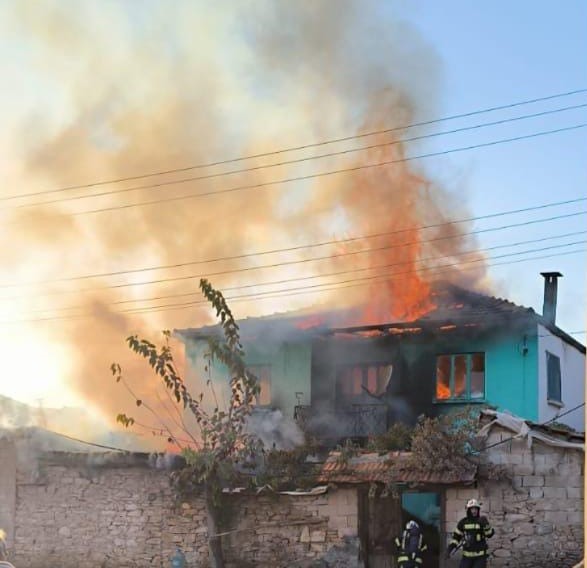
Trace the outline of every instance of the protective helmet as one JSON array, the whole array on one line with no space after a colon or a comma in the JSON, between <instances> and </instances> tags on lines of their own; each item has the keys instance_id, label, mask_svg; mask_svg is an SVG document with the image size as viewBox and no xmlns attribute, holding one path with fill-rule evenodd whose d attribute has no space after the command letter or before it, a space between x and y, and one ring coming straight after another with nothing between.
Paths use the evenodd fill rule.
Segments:
<instances>
[{"instance_id":1,"label":"protective helmet","mask_svg":"<svg viewBox=\"0 0 587 568\"><path fill-rule=\"evenodd\" d=\"M420 528L418 524L418 523L413 520L410 520L406 525L406 530L410 531L411 530L419 530Z\"/></svg>"},{"instance_id":2,"label":"protective helmet","mask_svg":"<svg viewBox=\"0 0 587 568\"><path fill-rule=\"evenodd\" d=\"M0 529L0 541L2 541L6 539L6 534L4 530L2 529Z\"/></svg>"},{"instance_id":3,"label":"protective helmet","mask_svg":"<svg viewBox=\"0 0 587 568\"><path fill-rule=\"evenodd\" d=\"M476 508L480 510L481 507L479 502L475 499L470 499L467 503L466 507L467 511L472 508Z\"/></svg>"}]
</instances>

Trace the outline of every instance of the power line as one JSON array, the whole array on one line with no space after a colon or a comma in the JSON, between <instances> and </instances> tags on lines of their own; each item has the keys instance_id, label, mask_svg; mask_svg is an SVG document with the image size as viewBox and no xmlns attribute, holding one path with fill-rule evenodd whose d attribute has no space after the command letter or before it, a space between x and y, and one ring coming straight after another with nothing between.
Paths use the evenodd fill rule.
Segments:
<instances>
[{"instance_id":1,"label":"power line","mask_svg":"<svg viewBox=\"0 0 587 568\"><path fill-rule=\"evenodd\" d=\"M331 284L344 284L354 282L365 282L380 278L384 276L393 277L400 275L415 274L422 272L435 271L439 268L456 268L460 267L462 263L450 263L452 264L442 265L439 267L425 267L401 273L393 273L385 275L379 275L367 276L359 278L349 279L334 283L316 284L291 288L284 291L295 291L303 289L307 289L318 288L323 286L327 286ZM503 258L525 254L563 248L580 244L585 244L587 241L584 240L560 245L556 245L512 253L495 256L493 259ZM486 258L481 258L463 262L462 264L468 264L484 262ZM196 303L206 304L208 300L202 300ZM118 313L126 313L134 310L122 310ZM164 307L168 306L154 306L150 308ZM280 292L283 290L278 290L274 292ZM190 303L183 305L192 305Z\"/></svg>"},{"instance_id":2,"label":"power line","mask_svg":"<svg viewBox=\"0 0 587 568\"><path fill-rule=\"evenodd\" d=\"M585 93L587 89L579 89L566 92L487 108L460 114L452 115L427 121L423 121L359 134L342 137L260 153L203 163L177 168L157 171L144 174L123 177L82 184L61 187L55 189L15 196L9 196L8 199L35 196L48 193L53 193L100 186L164 175L183 172L254 159L336 143L365 138L371 136L385 134L457 119L466 118L482 114L555 99Z\"/></svg>"},{"instance_id":3,"label":"power line","mask_svg":"<svg viewBox=\"0 0 587 568\"><path fill-rule=\"evenodd\" d=\"M477 265L469 267L463 265L478 263L478 260L459 263L454 263L428 269L415 270L378 275L366 278L356 279L350 279L345 281L273 291L226 296L227 301L248 301L262 299L269 299L295 296L310 293L333 291L364 285L364 280L372 280L374 284L383 284L396 277L426 271L433 275L446 273L457 267L461 271L477 269ZM112 312L132 315L165 311L171 311L197 305L206 304L205 300L126 310ZM9 325L23 323L81 319L95 317L95 314L75 314L71 315L0 321L0 324ZM519 259L512 261L485 264L488 268L550 258L556 258L585 252L585 248L572 251ZM547 250L553 247L530 251L523 251L515 254L519 255L540 250ZM500 258L513 255L503 255L493 258Z\"/></svg>"},{"instance_id":4,"label":"power line","mask_svg":"<svg viewBox=\"0 0 587 568\"><path fill-rule=\"evenodd\" d=\"M21 209L72 201L76 201L141 190L159 188L172 185L177 185L191 182L208 180L237 174L248 173L281 166L290 165L380 148L464 132L530 119L587 107L587 103L585 103L515 117L438 132L408 138L404 138L366 146L357 147L268 164L237 169L174 180L163 181L159 183L116 189L90 194L86 194L39 202L27 203L8 208L0 209L3 211L13 209ZM48 194L70 190L71 187L53 190L0 197L0 201L5 201Z\"/></svg>"},{"instance_id":5,"label":"power line","mask_svg":"<svg viewBox=\"0 0 587 568\"><path fill-rule=\"evenodd\" d=\"M199 260L127 270L98 273L46 280L0 284L0 289L44 284L59 283L98 278L124 275L157 270L164 270L223 261L239 260L264 255L297 251L305 249L345 243L400 234L417 230L425 230L475 221L486 220L503 216L536 211L553 207L581 203L587 201L587 197L557 202L552 202L519 209L499 212L451 221L358 236L342 239L334 239L316 243L236 255ZM585 215L587 211L581 211L568 214L526 221L518 223L466 232L456 236L445 236L414 242L390 245L386 248L392 248L432 242L491 232ZM276 267L332 258L332 255L320 257L224 271L207 275L214 276L237 272ZM144 282L115 285L98 288L81 290L83 292L103 289L160 283L168 281L175 281L176 277ZM347 254L357 254L361 252L369 252L373 250L384 250L381 248L350 252ZM199 274L176 279L189 279L202 277ZM348 253L337 253L337 256L343 256Z\"/></svg>"},{"instance_id":6,"label":"power line","mask_svg":"<svg viewBox=\"0 0 587 568\"><path fill-rule=\"evenodd\" d=\"M64 438L73 441L83 444L104 449L123 452L126 453L130 453L130 450L126 450L121 448L96 443L84 440L77 438L61 433L43 428L43 430L50 433Z\"/></svg>"},{"instance_id":7,"label":"power line","mask_svg":"<svg viewBox=\"0 0 587 568\"><path fill-rule=\"evenodd\" d=\"M254 189L260 189L282 184L320 178L343 173L348 173L426 158L435 157L508 143L576 130L587 127L587 123L581 123L572 126L551 130L537 132L530 134L510 138L495 140L489 142L454 148L447 150L423 154L369 164L360 165L317 173L248 185L239 186L213 191L209 191L155 199L148 201L100 208L71 213L69 215L76 216L108 212L181 201L203 197L213 196ZM153 184L152 187L157 187L164 184ZM0 211L12 210L16 208L7 208ZM40 207L43 203L33 204Z\"/></svg>"},{"instance_id":8,"label":"power line","mask_svg":"<svg viewBox=\"0 0 587 568\"><path fill-rule=\"evenodd\" d=\"M249 284L224 287L222 292L290 283L343 275L344 274L355 273L407 265L414 263L422 263L476 254L485 253L489 251L519 246L558 239L587 234L587 230L575 232L503 244L485 248L459 252L454 254L431 257L380 265L350 269L333 272L266 282L260 282ZM189 296L197 294L199 292L190 292L147 298L137 298L112 302L110 305L117 305ZM44 313L65 310L78 309L84 306L69 306L67 307L34 310L30 313ZM585 241L580 241L558 246L570 246L583 243ZM202 275L201 278L209 278L211 275Z\"/></svg>"},{"instance_id":9,"label":"power line","mask_svg":"<svg viewBox=\"0 0 587 568\"><path fill-rule=\"evenodd\" d=\"M585 407L585 401L561 414L559 414L551 419L545 422L535 425L535 427L545 427L552 423L569 414L576 411L581 408ZM483 448L483 449L475 453L480 453L488 450L503 444L514 440L519 438L519 435L515 435L505 439L501 440Z\"/></svg>"}]
</instances>

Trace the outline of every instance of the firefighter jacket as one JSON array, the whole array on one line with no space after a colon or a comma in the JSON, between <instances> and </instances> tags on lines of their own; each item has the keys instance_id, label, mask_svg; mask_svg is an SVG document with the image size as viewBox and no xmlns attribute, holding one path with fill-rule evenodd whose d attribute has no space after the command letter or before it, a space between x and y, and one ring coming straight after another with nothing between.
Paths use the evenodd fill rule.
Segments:
<instances>
[{"instance_id":1,"label":"firefighter jacket","mask_svg":"<svg viewBox=\"0 0 587 568\"><path fill-rule=\"evenodd\" d=\"M463 541L463 557L474 558L487 556L488 552L487 539L494 535L494 529L491 527L487 518L483 516L473 517L475 516L466 516L459 521L454 531L450 545L456 547Z\"/></svg>"},{"instance_id":2,"label":"firefighter jacket","mask_svg":"<svg viewBox=\"0 0 587 568\"><path fill-rule=\"evenodd\" d=\"M423 537L420 531L415 532L405 529L400 540L399 536L395 540L395 544L398 550L398 564L400 567L407 566L421 566L423 561L422 558L422 552L427 551L427 546L423 541Z\"/></svg>"}]
</instances>

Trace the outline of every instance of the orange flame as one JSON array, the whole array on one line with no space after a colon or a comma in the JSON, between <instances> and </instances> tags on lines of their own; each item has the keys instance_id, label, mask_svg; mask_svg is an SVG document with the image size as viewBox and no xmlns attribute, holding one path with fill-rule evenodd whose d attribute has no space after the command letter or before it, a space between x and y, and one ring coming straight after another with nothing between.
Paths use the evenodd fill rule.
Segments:
<instances>
[{"instance_id":1,"label":"orange flame","mask_svg":"<svg viewBox=\"0 0 587 568\"><path fill-rule=\"evenodd\" d=\"M394 162L388 166L363 170L361 175L351 186L346 196L354 226L364 234L376 234L381 236L367 239L360 243L362 253L353 257L370 268L369 276L373 276L363 290L363 301L366 305L360 323L373 324L394 321L414 321L435 308L431 293L431 287L421 270L422 236L422 226L426 224L427 208L436 211L435 207L427 207L429 182L410 170L409 162L401 161L405 157L402 143L390 144L389 133L376 140L384 145L370 152L369 161L374 163Z\"/></svg>"},{"instance_id":2,"label":"orange flame","mask_svg":"<svg viewBox=\"0 0 587 568\"><path fill-rule=\"evenodd\" d=\"M445 400L449 399L451 395L450 390L448 387L440 382L436 382L436 399L439 400Z\"/></svg>"}]
</instances>

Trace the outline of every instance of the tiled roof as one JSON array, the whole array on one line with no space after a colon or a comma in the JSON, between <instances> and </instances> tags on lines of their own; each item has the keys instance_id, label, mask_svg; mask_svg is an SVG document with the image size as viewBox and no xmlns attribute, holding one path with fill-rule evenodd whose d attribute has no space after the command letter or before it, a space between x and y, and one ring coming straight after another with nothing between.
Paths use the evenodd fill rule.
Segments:
<instances>
[{"instance_id":1,"label":"tiled roof","mask_svg":"<svg viewBox=\"0 0 587 568\"><path fill-rule=\"evenodd\" d=\"M455 477L454 475L422 474L409 469L406 461L409 454L402 452L392 452L381 455L376 453L364 453L345 462L341 461L339 452L332 452L323 465L318 479L319 483L359 484L366 483L386 483L392 480L391 474L392 466L395 471L393 477L394 482L418 485L445 485L473 483L477 469L472 469L469 473L460 477Z\"/></svg>"}]
</instances>

